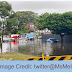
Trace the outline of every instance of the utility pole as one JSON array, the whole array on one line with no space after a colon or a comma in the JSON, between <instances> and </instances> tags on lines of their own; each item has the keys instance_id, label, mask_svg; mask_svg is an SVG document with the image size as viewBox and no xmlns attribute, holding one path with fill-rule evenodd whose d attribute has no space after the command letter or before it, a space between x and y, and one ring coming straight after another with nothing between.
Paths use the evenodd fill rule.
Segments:
<instances>
[{"instance_id":1,"label":"utility pole","mask_svg":"<svg viewBox=\"0 0 72 72\"><path fill-rule=\"evenodd\" d=\"M34 55L35 53L35 23L34 25Z\"/></svg>"}]
</instances>

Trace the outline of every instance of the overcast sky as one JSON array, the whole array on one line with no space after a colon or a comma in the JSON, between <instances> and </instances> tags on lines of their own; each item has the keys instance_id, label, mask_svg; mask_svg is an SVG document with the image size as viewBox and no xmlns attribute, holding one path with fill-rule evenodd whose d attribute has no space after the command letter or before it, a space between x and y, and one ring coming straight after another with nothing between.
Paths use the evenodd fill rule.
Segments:
<instances>
[{"instance_id":1,"label":"overcast sky","mask_svg":"<svg viewBox=\"0 0 72 72\"><path fill-rule=\"evenodd\" d=\"M7 1L12 4L12 9L15 11L32 11L38 13L39 15L46 12L50 13L54 13L54 12L58 13L62 13L70 11L72 11L72 1Z\"/></svg>"}]
</instances>

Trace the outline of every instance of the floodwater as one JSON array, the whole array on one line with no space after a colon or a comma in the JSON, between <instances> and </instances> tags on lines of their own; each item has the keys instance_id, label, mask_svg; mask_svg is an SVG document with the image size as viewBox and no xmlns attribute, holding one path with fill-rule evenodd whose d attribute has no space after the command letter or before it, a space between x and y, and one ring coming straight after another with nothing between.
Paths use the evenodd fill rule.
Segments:
<instances>
[{"instance_id":1,"label":"floodwater","mask_svg":"<svg viewBox=\"0 0 72 72\"><path fill-rule=\"evenodd\" d=\"M44 40L40 39L35 39L35 41L31 41L25 42L22 40L19 41L19 43L15 42L10 42L12 43L8 42L10 43L3 43L2 46L2 50L3 48L2 52L16 52L26 54L28 55L32 55L41 56L43 52L45 56L54 55L67 55L72 54L72 43L62 43L64 44L58 43L49 43ZM1 52L1 47L0 50Z\"/></svg>"}]
</instances>

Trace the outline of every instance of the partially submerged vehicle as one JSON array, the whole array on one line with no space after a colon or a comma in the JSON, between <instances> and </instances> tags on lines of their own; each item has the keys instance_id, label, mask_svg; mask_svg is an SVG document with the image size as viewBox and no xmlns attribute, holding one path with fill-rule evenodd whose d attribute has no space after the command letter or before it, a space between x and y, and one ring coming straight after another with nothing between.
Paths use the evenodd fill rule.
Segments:
<instances>
[{"instance_id":1,"label":"partially submerged vehicle","mask_svg":"<svg viewBox=\"0 0 72 72\"><path fill-rule=\"evenodd\" d=\"M55 43L56 43L60 40L58 40L54 38L50 38L46 40L46 42Z\"/></svg>"},{"instance_id":2,"label":"partially submerged vehicle","mask_svg":"<svg viewBox=\"0 0 72 72\"><path fill-rule=\"evenodd\" d=\"M19 34L12 34L11 37L11 41L16 42L17 41L24 40L24 42L27 42L27 39L23 39Z\"/></svg>"},{"instance_id":3,"label":"partially submerged vehicle","mask_svg":"<svg viewBox=\"0 0 72 72\"><path fill-rule=\"evenodd\" d=\"M26 37L24 37L28 39L26 40L34 40L34 34L26 34Z\"/></svg>"},{"instance_id":4,"label":"partially submerged vehicle","mask_svg":"<svg viewBox=\"0 0 72 72\"><path fill-rule=\"evenodd\" d=\"M11 37L11 41L15 42L16 41L17 41L19 34L12 34Z\"/></svg>"}]
</instances>

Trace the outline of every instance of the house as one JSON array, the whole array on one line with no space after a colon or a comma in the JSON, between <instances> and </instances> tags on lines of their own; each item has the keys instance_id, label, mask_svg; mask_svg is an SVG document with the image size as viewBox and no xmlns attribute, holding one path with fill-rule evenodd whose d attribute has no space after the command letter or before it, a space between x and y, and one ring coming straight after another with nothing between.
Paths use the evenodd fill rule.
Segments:
<instances>
[{"instance_id":1,"label":"house","mask_svg":"<svg viewBox=\"0 0 72 72\"><path fill-rule=\"evenodd\" d=\"M29 30L29 33L34 32L34 24L32 22L28 22L25 24L27 27L28 28L25 30ZM39 32L45 34L51 34L51 32L52 31L48 30L48 28L43 29L45 30L38 30L35 26L35 32Z\"/></svg>"},{"instance_id":2,"label":"house","mask_svg":"<svg viewBox=\"0 0 72 72\"><path fill-rule=\"evenodd\" d=\"M25 24L27 28L26 30L29 30L29 34L30 32L34 32L34 24L32 22L28 22ZM36 26L35 29L36 31Z\"/></svg>"},{"instance_id":3,"label":"house","mask_svg":"<svg viewBox=\"0 0 72 72\"><path fill-rule=\"evenodd\" d=\"M30 32L30 23L28 22L24 25L26 25L26 30L29 30L29 34Z\"/></svg>"},{"instance_id":4,"label":"house","mask_svg":"<svg viewBox=\"0 0 72 72\"><path fill-rule=\"evenodd\" d=\"M51 34L51 31L46 28L43 30L38 30L35 32L39 32L45 34Z\"/></svg>"}]
</instances>

